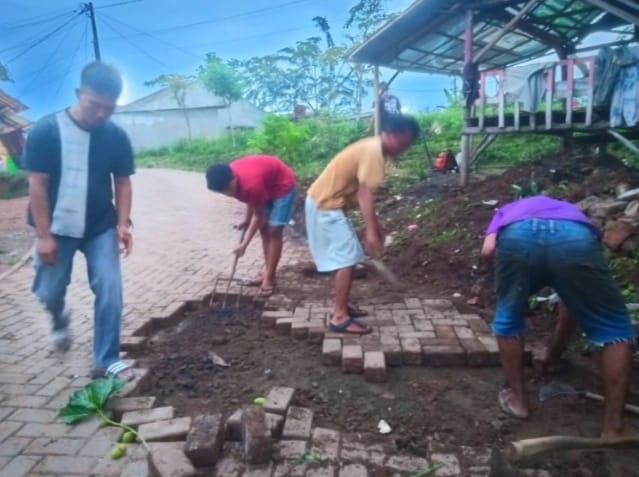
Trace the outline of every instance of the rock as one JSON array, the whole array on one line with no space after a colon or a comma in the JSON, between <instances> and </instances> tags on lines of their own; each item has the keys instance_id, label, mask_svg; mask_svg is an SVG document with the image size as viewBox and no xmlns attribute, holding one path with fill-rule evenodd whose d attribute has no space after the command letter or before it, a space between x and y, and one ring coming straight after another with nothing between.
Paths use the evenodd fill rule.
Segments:
<instances>
[{"instance_id":1,"label":"rock","mask_svg":"<svg viewBox=\"0 0 639 477\"><path fill-rule=\"evenodd\" d=\"M603 200L595 196L589 196L584 199L578 203L576 204L584 213L589 214L592 207L602 201Z\"/></svg>"},{"instance_id":2,"label":"rock","mask_svg":"<svg viewBox=\"0 0 639 477\"><path fill-rule=\"evenodd\" d=\"M191 428L187 436L184 452L191 461L195 467L206 467L215 465L222 451L224 441L223 437L224 429L221 415L202 415L194 418Z\"/></svg>"},{"instance_id":3,"label":"rock","mask_svg":"<svg viewBox=\"0 0 639 477\"><path fill-rule=\"evenodd\" d=\"M604 233L603 242L607 247L613 250L617 250L637 229L636 225L629 221L623 220L619 220L615 221L612 221L606 224Z\"/></svg>"},{"instance_id":4,"label":"rock","mask_svg":"<svg viewBox=\"0 0 639 477\"><path fill-rule=\"evenodd\" d=\"M252 465L267 464L271 459L272 444L270 430L268 429L266 417L263 406L248 406L243 409L242 416L242 435L245 460L247 464Z\"/></svg>"},{"instance_id":5,"label":"rock","mask_svg":"<svg viewBox=\"0 0 639 477\"><path fill-rule=\"evenodd\" d=\"M639 188L635 188L627 191L623 193L618 196L618 200L623 201L629 201L634 200L639 198Z\"/></svg>"},{"instance_id":6,"label":"rock","mask_svg":"<svg viewBox=\"0 0 639 477\"><path fill-rule=\"evenodd\" d=\"M604 200L600 202L591 206L589 210L590 215L594 217L603 218L610 218L623 211L624 211L627 206L627 202L623 201L608 200Z\"/></svg>"},{"instance_id":7,"label":"rock","mask_svg":"<svg viewBox=\"0 0 639 477\"><path fill-rule=\"evenodd\" d=\"M630 237L625 241L623 243L621 247L622 252L626 254L630 254L634 253L638 248L639 250L639 235L633 235Z\"/></svg>"},{"instance_id":8,"label":"rock","mask_svg":"<svg viewBox=\"0 0 639 477\"><path fill-rule=\"evenodd\" d=\"M639 200L634 200L628 204L624 212L624 215L630 218L634 219L638 219L639 217Z\"/></svg>"}]
</instances>

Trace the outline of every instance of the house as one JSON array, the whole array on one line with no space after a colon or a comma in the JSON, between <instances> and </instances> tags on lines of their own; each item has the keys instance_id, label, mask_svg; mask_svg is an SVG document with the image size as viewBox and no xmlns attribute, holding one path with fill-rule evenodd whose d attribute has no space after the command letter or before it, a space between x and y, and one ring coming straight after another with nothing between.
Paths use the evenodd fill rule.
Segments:
<instances>
[{"instance_id":1,"label":"house","mask_svg":"<svg viewBox=\"0 0 639 477\"><path fill-rule=\"evenodd\" d=\"M25 130L32 124L27 120L19 115L28 108L16 99L12 97L0 90L0 172L6 171L11 172L17 169L17 163L22 153L25 139Z\"/></svg>"},{"instance_id":2,"label":"house","mask_svg":"<svg viewBox=\"0 0 639 477\"><path fill-rule=\"evenodd\" d=\"M575 140L598 141L603 151L609 138L615 138L639 154L639 150L628 139L638 138L639 110L639 55L639 3L634 0L471 0L456 2L445 0L416 0L407 10L374 34L350 54L351 61L374 65L379 80L379 66L397 70L463 76L465 96L461 140L461 183L466 184L469 169L485 149L501 134L549 134L562 137L567 148ZM615 32L618 38L587 47L582 42L594 32ZM557 59L544 59L552 53Z\"/></svg>"},{"instance_id":3,"label":"house","mask_svg":"<svg viewBox=\"0 0 639 477\"><path fill-rule=\"evenodd\" d=\"M265 114L255 106L244 100L233 102L229 108L225 106L223 99L211 93L199 83L192 83L185 94L185 109L181 108L167 87L126 105L118 107L111 119L127 132L135 151L170 146L181 140L192 138L217 138L228 129L231 123L234 129L243 128L257 128L261 123Z\"/></svg>"}]
</instances>

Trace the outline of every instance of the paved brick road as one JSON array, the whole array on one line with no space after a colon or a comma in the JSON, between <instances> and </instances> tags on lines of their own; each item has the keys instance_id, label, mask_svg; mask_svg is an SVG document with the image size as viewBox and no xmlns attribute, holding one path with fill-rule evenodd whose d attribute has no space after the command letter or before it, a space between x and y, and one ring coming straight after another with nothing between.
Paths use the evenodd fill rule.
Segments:
<instances>
[{"instance_id":1,"label":"paved brick road","mask_svg":"<svg viewBox=\"0 0 639 477\"><path fill-rule=\"evenodd\" d=\"M57 411L66 401L71 392L86 383L91 361L92 326L92 295L87 285L85 263L80 255L75 264L73 280L69 290L69 305L73 312L72 327L75 339L73 349L61 360L49 354L49 322L29 291L32 272L29 264L0 283L0 475L7 477L31 475L86 475L111 446L112 437L103 431L97 432L95 421L70 428L57 420ZM240 237L231 226L242 218L243 207L235 201L207 192L202 174L161 170L144 170L134 177L134 202L135 244L134 253L123 262L126 304L122 335L128 336L153 316L164 316L183 301L208 293L218 273L228 274L232 263L230 251ZM257 274L261 262L257 239L238 266L237 277ZM283 262L294 262L292 247L288 245Z\"/></svg>"}]
</instances>

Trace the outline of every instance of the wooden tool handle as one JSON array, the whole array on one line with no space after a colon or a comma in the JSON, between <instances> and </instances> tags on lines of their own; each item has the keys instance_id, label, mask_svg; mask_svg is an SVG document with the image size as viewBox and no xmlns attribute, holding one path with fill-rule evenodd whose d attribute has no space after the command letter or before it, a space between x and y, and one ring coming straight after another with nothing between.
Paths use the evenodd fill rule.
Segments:
<instances>
[{"instance_id":1,"label":"wooden tool handle","mask_svg":"<svg viewBox=\"0 0 639 477\"><path fill-rule=\"evenodd\" d=\"M583 392L583 396L592 400L603 402L605 398L601 395L587 391ZM624 409L628 412L638 415L639 415L639 406L634 405L630 404L625 404Z\"/></svg>"},{"instance_id":2,"label":"wooden tool handle","mask_svg":"<svg viewBox=\"0 0 639 477\"><path fill-rule=\"evenodd\" d=\"M541 455L552 451L578 449L613 448L618 448L639 447L639 438L611 439L577 437L569 436L548 436L544 437L521 440L512 442L507 450L508 456L513 462L524 460L532 457Z\"/></svg>"}]
</instances>

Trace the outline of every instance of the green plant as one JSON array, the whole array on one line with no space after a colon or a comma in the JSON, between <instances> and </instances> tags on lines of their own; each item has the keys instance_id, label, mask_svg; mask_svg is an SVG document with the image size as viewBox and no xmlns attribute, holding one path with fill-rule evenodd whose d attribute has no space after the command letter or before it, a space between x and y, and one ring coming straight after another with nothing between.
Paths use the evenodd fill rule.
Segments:
<instances>
[{"instance_id":1,"label":"green plant","mask_svg":"<svg viewBox=\"0 0 639 477\"><path fill-rule=\"evenodd\" d=\"M298 464L302 464L321 465L328 461L328 457L324 455L319 453L311 452L307 451L299 455L296 460Z\"/></svg>"},{"instance_id":2,"label":"green plant","mask_svg":"<svg viewBox=\"0 0 639 477\"><path fill-rule=\"evenodd\" d=\"M126 454L126 444L139 440L148 450L148 446L142 437L132 428L112 420L108 415L104 408L109 398L116 393L126 385L126 381L111 377L93 380L83 388L74 392L65 407L61 409L59 414L65 424L71 425L95 416L99 416L104 425L117 427L121 428L124 432L120 440L122 442L116 444L112 450L112 458L117 459Z\"/></svg>"},{"instance_id":3,"label":"green plant","mask_svg":"<svg viewBox=\"0 0 639 477\"><path fill-rule=\"evenodd\" d=\"M411 473L408 477L425 477L431 475L432 475L438 470L444 466L441 464L437 464L428 468L421 469L415 472Z\"/></svg>"},{"instance_id":4,"label":"green plant","mask_svg":"<svg viewBox=\"0 0 639 477\"><path fill-rule=\"evenodd\" d=\"M459 230L455 228L455 229L441 231L433 237L431 241L433 245L440 245L451 241L455 239L459 234Z\"/></svg>"}]
</instances>

